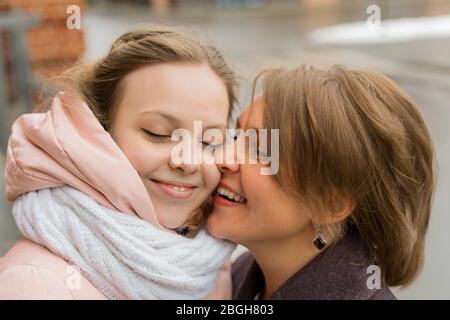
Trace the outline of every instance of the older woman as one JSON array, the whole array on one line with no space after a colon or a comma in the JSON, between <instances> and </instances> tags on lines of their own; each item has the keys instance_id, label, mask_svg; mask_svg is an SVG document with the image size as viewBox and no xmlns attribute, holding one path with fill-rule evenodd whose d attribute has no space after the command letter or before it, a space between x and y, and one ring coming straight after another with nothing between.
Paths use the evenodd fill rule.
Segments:
<instances>
[{"instance_id":1,"label":"older woman","mask_svg":"<svg viewBox=\"0 0 450 320\"><path fill-rule=\"evenodd\" d=\"M222 173L219 191L215 198L215 208L207 223L209 231L217 237L231 240L247 247L249 252L239 257L233 266L233 295L235 299L396 299L387 287L407 285L413 281L422 266L424 254L424 240L429 218L434 183L432 142L428 131L413 102L401 89L386 77L373 73L350 70L337 66L327 70L318 70L301 66L293 70L273 69L263 73L263 92L239 118L239 126L244 129L279 129L280 169L276 175L261 175L260 170L265 164L224 164L219 166ZM272 154L277 145L272 145Z\"/></svg>"}]
</instances>

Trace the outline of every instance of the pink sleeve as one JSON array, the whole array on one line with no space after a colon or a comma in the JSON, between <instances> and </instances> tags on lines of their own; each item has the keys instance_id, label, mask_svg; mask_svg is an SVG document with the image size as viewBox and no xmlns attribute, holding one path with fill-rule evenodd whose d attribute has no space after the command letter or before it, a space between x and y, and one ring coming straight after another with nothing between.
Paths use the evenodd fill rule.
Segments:
<instances>
[{"instance_id":1,"label":"pink sleeve","mask_svg":"<svg viewBox=\"0 0 450 320\"><path fill-rule=\"evenodd\" d=\"M0 300L69 300L73 300L73 296L63 280L54 273L47 269L30 265L18 265L3 270L0 274Z\"/></svg>"},{"instance_id":2,"label":"pink sleeve","mask_svg":"<svg viewBox=\"0 0 450 320\"><path fill-rule=\"evenodd\" d=\"M208 300L232 300L232 290L231 267L231 263L232 262L228 261L221 267L215 289L208 295L203 299Z\"/></svg>"}]
</instances>

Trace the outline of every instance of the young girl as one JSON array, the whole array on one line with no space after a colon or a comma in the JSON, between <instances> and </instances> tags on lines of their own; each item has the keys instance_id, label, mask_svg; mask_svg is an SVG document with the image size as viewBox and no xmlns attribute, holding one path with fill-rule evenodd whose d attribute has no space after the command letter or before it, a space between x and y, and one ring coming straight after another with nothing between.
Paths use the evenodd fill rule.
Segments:
<instances>
[{"instance_id":1,"label":"young girl","mask_svg":"<svg viewBox=\"0 0 450 320\"><path fill-rule=\"evenodd\" d=\"M70 86L54 98L51 108L47 112L23 115L14 123L7 153L6 178L7 198L14 203L13 214L20 231L27 240L20 240L0 262L0 298L15 299L180 299L205 298L216 286L219 269L228 259L234 247L231 243L213 238L202 227L205 204L221 177L215 165L172 162L171 151L176 142L171 141L172 131L180 127L194 133L194 120L201 121L204 127L225 130L234 99L235 75L217 50L181 32L164 28L152 28L124 34L115 42L107 55L91 65L81 65L65 73ZM204 145L213 143L194 136Z\"/></svg>"}]
</instances>

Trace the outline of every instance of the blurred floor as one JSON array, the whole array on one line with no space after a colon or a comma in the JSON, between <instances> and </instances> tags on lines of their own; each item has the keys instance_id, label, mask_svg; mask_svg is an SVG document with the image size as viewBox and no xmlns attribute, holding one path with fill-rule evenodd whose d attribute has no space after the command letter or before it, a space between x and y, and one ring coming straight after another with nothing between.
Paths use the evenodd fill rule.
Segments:
<instances>
[{"instance_id":1,"label":"blurred floor","mask_svg":"<svg viewBox=\"0 0 450 320\"><path fill-rule=\"evenodd\" d=\"M221 49L243 78L240 95L241 107L249 103L251 79L264 67L283 66L293 66L304 63L325 67L338 63L353 67L370 69L384 73L393 78L416 100L433 136L439 170L438 184L427 241L425 270L417 281L409 288L398 292L399 298L416 299L450 299L450 234L447 230L450 225L450 215L446 214L450 206L450 198L445 195L450 188L450 38L437 38L398 43L367 45L314 45L306 40L308 32L316 28L349 21L366 20L367 16L364 6L355 7L347 6L336 11L324 10L307 11L297 2L282 1L278 6L272 5L256 9L218 10L212 6L193 7L183 6L164 15L155 15L144 7L107 6L99 2L89 10L83 21L87 39L86 59L90 60L105 54L114 39L122 33L139 25L158 23L187 26L204 35ZM432 5L424 5L424 1L396 1L398 5L389 7L389 18L439 14L450 14L450 1L431 1Z\"/></svg>"}]
</instances>

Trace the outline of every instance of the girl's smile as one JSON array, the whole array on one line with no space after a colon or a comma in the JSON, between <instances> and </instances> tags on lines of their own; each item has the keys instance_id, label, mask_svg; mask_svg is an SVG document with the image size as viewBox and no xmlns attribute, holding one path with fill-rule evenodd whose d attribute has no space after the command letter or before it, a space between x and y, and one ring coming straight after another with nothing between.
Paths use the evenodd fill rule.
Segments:
<instances>
[{"instance_id":1,"label":"girl's smile","mask_svg":"<svg viewBox=\"0 0 450 320\"><path fill-rule=\"evenodd\" d=\"M190 145L201 141L200 153L205 153L206 148L211 142L198 137L197 132L202 132L195 125L200 122L205 128L226 129L229 107L227 90L222 79L206 64L193 64L165 63L140 68L127 75L122 83L123 91L112 126L112 136L137 171L151 199L161 225L170 229L178 228L208 199L215 189L220 179L220 174L215 164L180 162L174 161L172 154L177 144L172 139L175 130L180 129L188 133Z\"/></svg>"},{"instance_id":2,"label":"girl's smile","mask_svg":"<svg viewBox=\"0 0 450 320\"><path fill-rule=\"evenodd\" d=\"M166 195L173 198L182 200L190 198L197 188L199 186L182 183L176 182L170 182L152 179L148 179L151 183L150 186L156 186L155 191L158 192L162 191Z\"/></svg>"}]
</instances>

